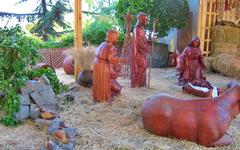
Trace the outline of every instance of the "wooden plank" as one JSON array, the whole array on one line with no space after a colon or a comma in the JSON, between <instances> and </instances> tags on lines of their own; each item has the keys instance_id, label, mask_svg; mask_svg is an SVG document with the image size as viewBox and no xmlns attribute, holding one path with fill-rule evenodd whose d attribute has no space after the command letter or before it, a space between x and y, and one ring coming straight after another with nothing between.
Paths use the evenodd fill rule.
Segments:
<instances>
[{"instance_id":1,"label":"wooden plank","mask_svg":"<svg viewBox=\"0 0 240 150\"><path fill-rule=\"evenodd\" d=\"M202 22L201 29L202 27L201 34L201 39L200 37L201 43L200 47L204 53L205 49L204 48L205 42L202 42L205 40L205 36L206 28L205 30L206 24L206 19L207 13L206 15L207 9L207 4L208 0L203 0L202 15Z\"/></svg>"},{"instance_id":2,"label":"wooden plank","mask_svg":"<svg viewBox=\"0 0 240 150\"><path fill-rule=\"evenodd\" d=\"M210 29L212 22L211 24L212 18L212 13L211 15L212 9L212 2L210 1L208 2L210 6L209 5L209 10L210 14L208 20L208 26L209 28L207 37L208 41L207 44L205 52L206 51L207 52L206 56L208 56L210 52L210 43L211 39L210 35L211 29Z\"/></svg>"},{"instance_id":3,"label":"wooden plank","mask_svg":"<svg viewBox=\"0 0 240 150\"><path fill-rule=\"evenodd\" d=\"M199 0L198 3L198 7L199 5L198 10L198 29L197 34L199 38L201 38L201 34L202 20L202 14L203 4L203 0Z\"/></svg>"},{"instance_id":4,"label":"wooden plank","mask_svg":"<svg viewBox=\"0 0 240 150\"><path fill-rule=\"evenodd\" d=\"M82 45L82 0L74 0L74 47L77 52L76 53L80 51L81 51ZM78 59L75 58L74 63L75 64L74 69L74 75L76 81L77 79L77 77L80 71L81 67L81 66Z\"/></svg>"}]
</instances>

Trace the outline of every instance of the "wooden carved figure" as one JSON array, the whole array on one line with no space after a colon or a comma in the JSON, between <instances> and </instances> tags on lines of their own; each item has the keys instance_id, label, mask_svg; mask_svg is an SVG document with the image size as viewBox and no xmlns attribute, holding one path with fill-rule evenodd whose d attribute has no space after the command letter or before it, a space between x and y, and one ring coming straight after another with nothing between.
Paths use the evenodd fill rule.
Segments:
<instances>
[{"instance_id":1,"label":"wooden carved figure","mask_svg":"<svg viewBox=\"0 0 240 150\"><path fill-rule=\"evenodd\" d=\"M119 83L115 80L117 75L116 70L115 70L120 62L125 62L128 60L127 59L115 57L116 49L114 46L118 39L118 32L114 30L109 30L106 36L106 41L104 42L97 48L94 61L93 70L93 99L99 102L110 101L112 100L112 97L121 92L121 87Z\"/></svg>"},{"instance_id":2,"label":"wooden carved figure","mask_svg":"<svg viewBox=\"0 0 240 150\"><path fill-rule=\"evenodd\" d=\"M148 20L148 19L145 13L140 12L137 16L137 22L134 29L133 34L133 41L132 54L131 81L131 87L142 87L146 86L146 77L147 59L148 49L147 44L147 40L145 36L145 32L144 29L147 24Z\"/></svg>"},{"instance_id":3,"label":"wooden carved figure","mask_svg":"<svg viewBox=\"0 0 240 150\"><path fill-rule=\"evenodd\" d=\"M206 79L204 76L205 65L203 61L203 58L202 51L200 48L200 41L198 37L194 37L188 46L188 48L187 46L181 55L177 67L177 71L179 76L178 81L179 85L183 85L189 82L196 81L197 81L204 84L204 88L205 86Z\"/></svg>"},{"instance_id":4,"label":"wooden carved figure","mask_svg":"<svg viewBox=\"0 0 240 150\"><path fill-rule=\"evenodd\" d=\"M143 123L144 128L150 131L155 134L162 136L166 136L173 137L179 139L183 139L196 142L200 144L208 147L213 146L223 146L228 145L232 143L232 139L224 133L228 132L227 131L233 118L240 112L240 85L233 82L232 81L229 85L230 88L225 92L219 96L214 98L201 98L183 99L174 97L167 95L161 94L150 97L142 106L141 115Z\"/></svg>"}]
</instances>

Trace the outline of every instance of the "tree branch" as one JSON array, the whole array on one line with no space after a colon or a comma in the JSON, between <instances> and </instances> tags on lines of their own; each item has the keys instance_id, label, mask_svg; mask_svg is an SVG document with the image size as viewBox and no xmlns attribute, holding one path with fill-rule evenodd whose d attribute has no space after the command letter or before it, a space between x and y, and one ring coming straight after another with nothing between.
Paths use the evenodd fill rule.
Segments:
<instances>
[{"instance_id":1,"label":"tree branch","mask_svg":"<svg viewBox=\"0 0 240 150\"><path fill-rule=\"evenodd\" d=\"M25 13L21 14L15 13L4 12L0 12L0 17L20 17L33 16L39 15L39 13Z\"/></svg>"}]
</instances>

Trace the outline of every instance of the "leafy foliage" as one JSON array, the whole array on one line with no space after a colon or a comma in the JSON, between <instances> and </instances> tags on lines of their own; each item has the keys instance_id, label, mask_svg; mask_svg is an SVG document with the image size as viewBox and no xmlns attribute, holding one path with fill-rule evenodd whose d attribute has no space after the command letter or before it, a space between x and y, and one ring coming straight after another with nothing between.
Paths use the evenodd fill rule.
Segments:
<instances>
[{"instance_id":1,"label":"leafy foliage","mask_svg":"<svg viewBox=\"0 0 240 150\"><path fill-rule=\"evenodd\" d=\"M186 24L187 16L189 11L188 2L187 0L134 0L119 0L116 7L116 14L115 14L122 28L124 27L124 21L123 16L127 14L128 10L129 11L135 16L140 12L144 12L148 15L149 21L148 29L151 30L154 19L158 19L159 21L156 25L156 30L159 34L160 37L167 35L169 30L173 28L181 28L185 26ZM136 16L134 21L135 23L136 21Z\"/></svg>"},{"instance_id":2,"label":"leafy foliage","mask_svg":"<svg viewBox=\"0 0 240 150\"><path fill-rule=\"evenodd\" d=\"M69 47L73 47L74 38L73 33L74 32L70 32L66 34L64 34L58 38L57 38L50 36L49 35L48 41L44 41L39 38L38 38L34 36L29 36L29 38L32 38L34 42L36 42L39 49L49 49L60 48Z\"/></svg>"},{"instance_id":3,"label":"leafy foliage","mask_svg":"<svg viewBox=\"0 0 240 150\"><path fill-rule=\"evenodd\" d=\"M16 27L8 29L9 28L0 28L0 73L1 71L0 80L0 90L5 94L5 98L0 102L0 105L4 112L4 116L2 119L2 123L5 125L15 125L16 121L14 115L19 109L19 96L17 92L22 85L24 85L25 81L28 79L26 75L28 69L30 65L35 64L39 56L37 52L37 44L32 38L28 38L18 25Z\"/></svg>"},{"instance_id":4,"label":"leafy foliage","mask_svg":"<svg viewBox=\"0 0 240 150\"><path fill-rule=\"evenodd\" d=\"M92 44L99 44L104 41L105 41L105 39L107 31L113 27L113 25L109 19L103 17L103 18L98 19L93 22L88 26L86 26L83 30L83 39L90 42Z\"/></svg>"},{"instance_id":5,"label":"leafy foliage","mask_svg":"<svg viewBox=\"0 0 240 150\"><path fill-rule=\"evenodd\" d=\"M64 16L65 14L68 10L66 4L67 3L63 0L58 0L55 5L50 5L51 3L51 1L49 1L49 6L51 6L51 11L47 10L47 4L46 0L42 0L40 5L37 7L36 11L38 11L40 15L38 17L39 19L35 26L32 28L31 32L36 34L36 35L41 37L46 41L48 40L48 36L49 34L53 36L58 36L58 33L54 27L58 26L63 28L64 29L69 28L69 26L64 20Z\"/></svg>"},{"instance_id":6,"label":"leafy foliage","mask_svg":"<svg viewBox=\"0 0 240 150\"><path fill-rule=\"evenodd\" d=\"M59 41L60 45L60 47L73 47L74 41L74 33L72 32L65 34L61 36Z\"/></svg>"},{"instance_id":7,"label":"leafy foliage","mask_svg":"<svg viewBox=\"0 0 240 150\"><path fill-rule=\"evenodd\" d=\"M118 0L85 0L85 1L89 8L89 11L101 14L101 16L113 16L115 12L116 2Z\"/></svg>"},{"instance_id":8,"label":"leafy foliage","mask_svg":"<svg viewBox=\"0 0 240 150\"><path fill-rule=\"evenodd\" d=\"M71 7L69 4L69 0L56 0L54 4L52 0L36 0L37 2L37 6L34 11L33 13L29 13L21 14L16 13L0 12L0 17L2 18L6 17L10 19L14 17L18 19L18 21L20 21L26 18L28 22L33 22L37 20L34 24L33 28L31 30L32 33L40 37L45 41L47 41L50 35L55 37L60 35L60 33L56 30L59 29L66 29L70 27L65 21L64 19L64 15L69 12L72 12ZM30 1L28 0L17 0L19 1L15 4L20 4L26 2Z\"/></svg>"},{"instance_id":9,"label":"leafy foliage","mask_svg":"<svg viewBox=\"0 0 240 150\"><path fill-rule=\"evenodd\" d=\"M35 77L40 77L44 75L49 79L50 83L51 86L55 94L59 94L67 90L68 88L67 86L62 83L60 83L59 79L57 77L55 72L50 68L40 68L38 69L34 69L29 71L28 73L28 77L31 79Z\"/></svg>"}]
</instances>

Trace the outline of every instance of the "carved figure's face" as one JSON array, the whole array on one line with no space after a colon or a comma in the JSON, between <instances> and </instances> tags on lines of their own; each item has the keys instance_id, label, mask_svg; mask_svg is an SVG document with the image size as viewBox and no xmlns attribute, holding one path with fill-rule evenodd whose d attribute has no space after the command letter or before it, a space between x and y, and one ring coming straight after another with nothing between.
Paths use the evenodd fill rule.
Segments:
<instances>
[{"instance_id":1,"label":"carved figure's face","mask_svg":"<svg viewBox=\"0 0 240 150\"><path fill-rule=\"evenodd\" d=\"M107 34L107 41L112 42L114 44L116 44L118 40L119 35L118 32L114 31L109 31Z\"/></svg>"},{"instance_id":2,"label":"carved figure's face","mask_svg":"<svg viewBox=\"0 0 240 150\"><path fill-rule=\"evenodd\" d=\"M140 23L141 24L144 26L146 26L148 23L148 17L144 14L142 14L138 16L138 20Z\"/></svg>"},{"instance_id":3,"label":"carved figure's face","mask_svg":"<svg viewBox=\"0 0 240 150\"><path fill-rule=\"evenodd\" d=\"M193 41L192 44L193 47L196 48L200 45L200 41L197 39Z\"/></svg>"},{"instance_id":4,"label":"carved figure's face","mask_svg":"<svg viewBox=\"0 0 240 150\"><path fill-rule=\"evenodd\" d=\"M143 16L142 18L142 22L145 27L148 23L148 19L147 16Z\"/></svg>"},{"instance_id":5,"label":"carved figure's face","mask_svg":"<svg viewBox=\"0 0 240 150\"><path fill-rule=\"evenodd\" d=\"M117 33L115 34L114 35L112 40L115 45L118 41L119 34Z\"/></svg>"}]
</instances>

